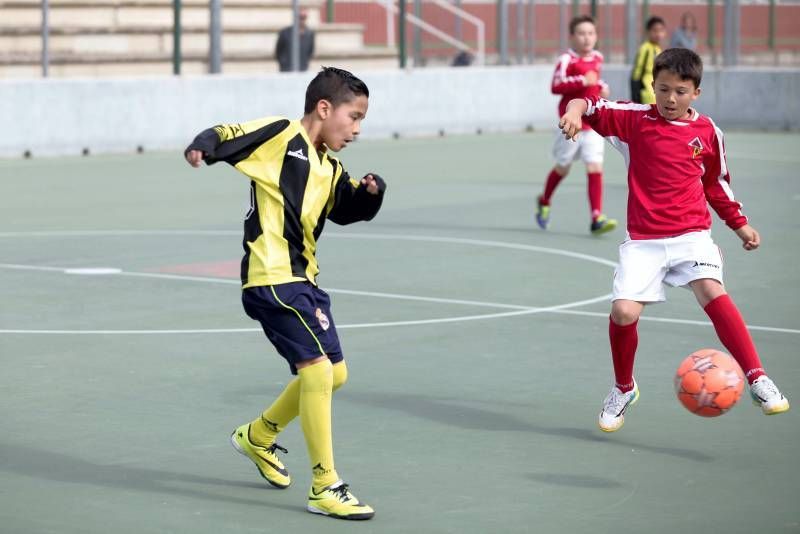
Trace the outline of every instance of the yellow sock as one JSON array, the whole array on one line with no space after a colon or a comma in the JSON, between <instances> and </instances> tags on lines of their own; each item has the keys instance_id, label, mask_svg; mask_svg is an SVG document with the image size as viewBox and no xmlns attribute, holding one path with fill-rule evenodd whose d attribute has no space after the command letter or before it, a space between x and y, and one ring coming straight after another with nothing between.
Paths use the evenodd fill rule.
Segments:
<instances>
[{"instance_id":1,"label":"yellow sock","mask_svg":"<svg viewBox=\"0 0 800 534\"><path fill-rule=\"evenodd\" d=\"M277 436L298 414L299 410L300 386L300 379L295 377L286 387L273 404L262 413L260 417L250 423L250 440L255 444L267 447L274 443Z\"/></svg>"},{"instance_id":2,"label":"yellow sock","mask_svg":"<svg viewBox=\"0 0 800 534\"><path fill-rule=\"evenodd\" d=\"M278 434L299 414L300 382L299 378L296 378L289 383L281 394L268 409L264 411L260 417L251 422L249 439L254 443L263 446L269 446L274 442ZM347 380L349 374L344 360L332 366L333 372L333 391L338 390Z\"/></svg>"},{"instance_id":3,"label":"yellow sock","mask_svg":"<svg viewBox=\"0 0 800 534\"><path fill-rule=\"evenodd\" d=\"M340 387L346 383L348 376L348 370L346 364L344 360L332 365L333 371L333 392L337 391Z\"/></svg>"},{"instance_id":4,"label":"yellow sock","mask_svg":"<svg viewBox=\"0 0 800 534\"><path fill-rule=\"evenodd\" d=\"M306 442L311 463L313 476L312 485L316 491L335 482L339 479L334 467L331 422L331 405L333 385L333 367L328 359L299 370L300 388L300 398L299 407L301 423Z\"/></svg>"}]
</instances>

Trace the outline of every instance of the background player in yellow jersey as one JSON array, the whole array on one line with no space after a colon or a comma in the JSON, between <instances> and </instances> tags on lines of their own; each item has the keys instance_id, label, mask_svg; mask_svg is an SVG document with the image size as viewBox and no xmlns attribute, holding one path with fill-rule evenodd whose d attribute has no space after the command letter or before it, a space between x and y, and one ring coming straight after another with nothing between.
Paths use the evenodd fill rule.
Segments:
<instances>
[{"instance_id":1,"label":"background player in yellow jersey","mask_svg":"<svg viewBox=\"0 0 800 534\"><path fill-rule=\"evenodd\" d=\"M657 16L652 16L646 22L646 40L640 47L635 58L630 80L631 90L631 100L636 103L651 104L656 104L655 94L653 88L653 73L655 58L662 52L661 45L666 36L666 25L663 19Z\"/></svg>"},{"instance_id":2,"label":"background player in yellow jersey","mask_svg":"<svg viewBox=\"0 0 800 534\"><path fill-rule=\"evenodd\" d=\"M314 252L326 218L340 225L373 218L380 208L386 184L377 174L368 174L358 181L352 179L330 152L337 152L358 136L368 108L368 88L360 79L341 69L326 67L310 82L306 92L304 116L299 120L271 117L245 123L220 125L201 132L184 152L192 167L224 160L251 179L251 205L244 224L244 257L242 261L243 306L248 316L260 322L268 339L288 362L295 377L270 407L252 422L238 427L231 436L232 445L255 463L264 479L277 488L289 487L291 480L276 451L287 452L275 442L278 434L299 414L312 468L312 481L307 508L311 512L343 519L369 519L375 514L372 508L357 499L335 471L332 446L331 419L331 394L346 382L347 371L331 311L329 296L316 285L317 264Z\"/></svg>"}]
</instances>

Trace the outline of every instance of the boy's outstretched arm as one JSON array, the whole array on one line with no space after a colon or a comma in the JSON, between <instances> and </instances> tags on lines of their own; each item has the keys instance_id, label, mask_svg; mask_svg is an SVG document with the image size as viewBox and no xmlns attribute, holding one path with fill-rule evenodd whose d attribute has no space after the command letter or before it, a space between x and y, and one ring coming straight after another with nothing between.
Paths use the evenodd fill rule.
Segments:
<instances>
[{"instance_id":1,"label":"boy's outstretched arm","mask_svg":"<svg viewBox=\"0 0 800 534\"><path fill-rule=\"evenodd\" d=\"M574 140L581 131L582 127L582 119L583 115L588 109L588 104L585 99L581 98L572 100L568 103L565 114L561 118L559 122L559 127L566 139Z\"/></svg>"},{"instance_id":2,"label":"boy's outstretched arm","mask_svg":"<svg viewBox=\"0 0 800 534\"><path fill-rule=\"evenodd\" d=\"M258 147L288 127L289 121L285 118L269 117L243 123L217 125L201 132L184 151L184 156L188 163L194 167L199 167L201 161L205 161L209 165L221 160L234 165L246 158Z\"/></svg>"},{"instance_id":3,"label":"boy's outstretched arm","mask_svg":"<svg viewBox=\"0 0 800 534\"><path fill-rule=\"evenodd\" d=\"M206 129L196 136L190 145L184 150L184 156L187 162L193 167L198 168L204 159L214 154L217 148L222 142L220 134L217 130L221 126L216 126L218 127Z\"/></svg>"},{"instance_id":4,"label":"boy's outstretched arm","mask_svg":"<svg viewBox=\"0 0 800 534\"><path fill-rule=\"evenodd\" d=\"M753 227L748 224L746 224L734 231L743 243L743 248L748 251L754 250L758 248L760 244L760 235Z\"/></svg>"},{"instance_id":5,"label":"boy's outstretched arm","mask_svg":"<svg viewBox=\"0 0 800 534\"><path fill-rule=\"evenodd\" d=\"M341 170L335 185L327 218L338 224L344 225L360 221L368 221L375 217L381 206L386 187L386 183L379 175L372 173L367 174L359 181L350 178L346 171Z\"/></svg>"},{"instance_id":6,"label":"boy's outstretched arm","mask_svg":"<svg viewBox=\"0 0 800 534\"><path fill-rule=\"evenodd\" d=\"M749 223L748 218L742 213L742 204L736 200L730 187L731 178L726 159L724 139L723 132L715 127L715 133L707 149L702 152L702 160L704 171L702 181L706 198L709 204L730 229L741 239L744 249L749 251L757 249L760 244L760 235Z\"/></svg>"},{"instance_id":7,"label":"boy's outstretched arm","mask_svg":"<svg viewBox=\"0 0 800 534\"><path fill-rule=\"evenodd\" d=\"M185 159L192 167L199 168L203 160L204 155L201 150L194 149L190 149L185 152Z\"/></svg>"},{"instance_id":8,"label":"boy's outstretched arm","mask_svg":"<svg viewBox=\"0 0 800 534\"><path fill-rule=\"evenodd\" d=\"M367 192L371 194L376 195L381 191L381 186L378 181L380 179L383 184L383 190L385 190L385 184L379 176L372 174L367 174L361 179L360 184L366 188Z\"/></svg>"}]
</instances>

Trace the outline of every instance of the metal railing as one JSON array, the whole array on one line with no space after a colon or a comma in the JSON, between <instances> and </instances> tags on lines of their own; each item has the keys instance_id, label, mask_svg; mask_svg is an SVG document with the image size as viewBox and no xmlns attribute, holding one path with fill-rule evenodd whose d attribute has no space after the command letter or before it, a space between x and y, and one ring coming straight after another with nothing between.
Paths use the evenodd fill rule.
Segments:
<instances>
[{"instance_id":1,"label":"metal railing","mask_svg":"<svg viewBox=\"0 0 800 534\"><path fill-rule=\"evenodd\" d=\"M459 20L475 26L477 36L475 49L464 41L427 22L420 17L420 12L418 8L416 14L405 12L405 20L417 28L430 34L458 50L475 54L475 62L480 65L485 64L486 49L485 38L485 23L480 19L444 0L430 0L431 3L454 15ZM392 46L395 40L394 31L394 16L402 16L404 9L404 2L398 7L393 0L377 0L381 6L385 8L387 16L387 45ZM401 33L399 50L401 67L405 67L406 46L404 45L405 35ZM420 66L419 41L415 39L415 66ZM414 2L419 7L420 1Z\"/></svg>"}]
</instances>

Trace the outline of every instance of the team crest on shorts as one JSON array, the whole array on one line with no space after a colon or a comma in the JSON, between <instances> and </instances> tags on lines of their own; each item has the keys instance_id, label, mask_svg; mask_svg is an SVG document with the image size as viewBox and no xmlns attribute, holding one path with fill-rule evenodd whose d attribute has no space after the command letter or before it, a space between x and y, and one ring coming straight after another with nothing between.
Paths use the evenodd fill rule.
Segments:
<instances>
[{"instance_id":1,"label":"team crest on shorts","mask_svg":"<svg viewBox=\"0 0 800 534\"><path fill-rule=\"evenodd\" d=\"M328 318L320 308L317 308L315 312L316 317L320 325L325 332L330 328L330 323Z\"/></svg>"},{"instance_id":2,"label":"team crest on shorts","mask_svg":"<svg viewBox=\"0 0 800 534\"><path fill-rule=\"evenodd\" d=\"M693 159L696 159L702 152L704 148L698 137L693 138L687 145L693 148Z\"/></svg>"}]
</instances>

